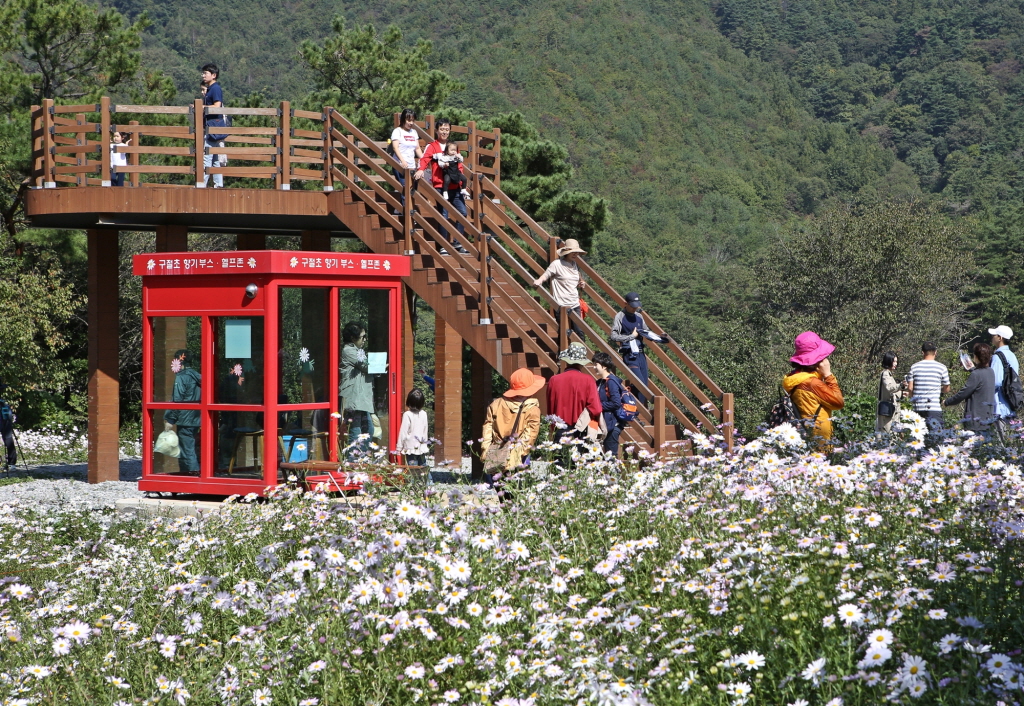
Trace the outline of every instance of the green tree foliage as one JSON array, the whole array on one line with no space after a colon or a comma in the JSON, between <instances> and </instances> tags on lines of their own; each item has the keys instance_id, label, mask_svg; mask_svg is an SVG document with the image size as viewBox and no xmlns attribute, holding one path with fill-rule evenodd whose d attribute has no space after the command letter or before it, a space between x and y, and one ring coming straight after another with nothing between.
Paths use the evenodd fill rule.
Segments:
<instances>
[{"instance_id":1,"label":"green tree foliage","mask_svg":"<svg viewBox=\"0 0 1024 706\"><path fill-rule=\"evenodd\" d=\"M372 24L348 30L344 17L337 16L332 25L334 34L319 44L311 40L304 41L299 50L301 58L314 73L316 84L320 91L316 98L343 111L359 127L373 137L383 138L392 126L392 114L409 106L421 114L435 110L453 93L465 86L439 70L430 70L427 58L432 52L431 42L421 38L411 50L404 47L402 30L392 24L380 35Z\"/></svg>"},{"instance_id":2,"label":"green tree foliage","mask_svg":"<svg viewBox=\"0 0 1024 706\"><path fill-rule=\"evenodd\" d=\"M0 82L0 98L6 106L35 104L45 98L89 99L102 91L115 89L137 73L140 63L141 32L149 24L144 15L130 24L114 9L98 9L83 0L4 0L0 15L0 49L4 55L3 78Z\"/></svg>"}]
</instances>

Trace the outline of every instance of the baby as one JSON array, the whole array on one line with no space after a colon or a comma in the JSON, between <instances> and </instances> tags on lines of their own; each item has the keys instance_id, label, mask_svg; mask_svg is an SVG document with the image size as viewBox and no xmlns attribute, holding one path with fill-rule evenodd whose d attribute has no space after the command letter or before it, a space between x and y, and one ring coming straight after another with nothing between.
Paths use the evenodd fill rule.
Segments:
<instances>
[{"instance_id":1,"label":"baby","mask_svg":"<svg viewBox=\"0 0 1024 706\"><path fill-rule=\"evenodd\" d=\"M442 170L444 180L443 184L442 193L445 200L449 200L449 190L461 190L462 196L468 196L469 193L466 188L467 182L466 176L460 170L460 165L464 160L455 142L448 142L444 154L437 157L438 163Z\"/></svg>"}]
</instances>

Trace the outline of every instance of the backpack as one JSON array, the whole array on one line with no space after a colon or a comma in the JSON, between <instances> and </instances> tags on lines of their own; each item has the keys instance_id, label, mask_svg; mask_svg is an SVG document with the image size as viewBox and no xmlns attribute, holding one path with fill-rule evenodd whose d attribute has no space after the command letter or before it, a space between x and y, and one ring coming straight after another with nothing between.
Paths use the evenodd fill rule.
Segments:
<instances>
[{"instance_id":1,"label":"backpack","mask_svg":"<svg viewBox=\"0 0 1024 706\"><path fill-rule=\"evenodd\" d=\"M614 413L617 419L625 424L634 421L639 415L639 403L636 397L620 381L620 406L616 409ZM606 379L606 392L610 398L610 386Z\"/></svg>"},{"instance_id":2,"label":"backpack","mask_svg":"<svg viewBox=\"0 0 1024 706\"><path fill-rule=\"evenodd\" d=\"M792 393L787 394L780 384L780 395L778 400L769 412L767 419L767 428L775 428L787 422L795 426L805 425L809 422L815 423L823 405L819 405L815 413L809 418L802 418L792 399ZM797 385L793 389L794 393L801 385Z\"/></svg>"},{"instance_id":3,"label":"backpack","mask_svg":"<svg viewBox=\"0 0 1024 706\"><path fill-rule=\"evenodd\" d=\"M13 428L13 423L14 419L13 412L9 404L4 400L0 400L0 432L6 433L9 430Z\"/></svg>"},{"instance_id":4,"label":"backpack","mask_svg":"<svg viewBox=\"0 0 1024 706\"><path fill-rule=\"evenodd\" d=\"M1000 384L1005 399L1011 411L1016 412L1024 403L1024 387L1022 384L1017 372L1008 364L1003 353L997 351L996 354L1000 359L1004 370L1003 379Z\"/></svg>"}]
</instances>

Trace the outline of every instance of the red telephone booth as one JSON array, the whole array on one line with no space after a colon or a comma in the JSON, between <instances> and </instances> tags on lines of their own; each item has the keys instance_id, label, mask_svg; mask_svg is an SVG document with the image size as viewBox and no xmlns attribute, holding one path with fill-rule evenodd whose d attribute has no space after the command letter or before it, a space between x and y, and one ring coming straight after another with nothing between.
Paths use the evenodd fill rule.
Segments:
<instances>
[{"instance_id":1,"label":"red telephone booth","mask_svg":"<svg viewBox=\"0 0 1024 706\"><path fill-rule=\"evenodd\" d=\"M372 254L266 250L256 251L161 253L134 256L133 272L143 277L143 472L139 490L220 495L259 493L284 480L279 463L312 460L342 462L369 445L365 433L379 446L394 449L402 414L400 283L410 272L409 257Z\"/></svg>"}]
</instances>

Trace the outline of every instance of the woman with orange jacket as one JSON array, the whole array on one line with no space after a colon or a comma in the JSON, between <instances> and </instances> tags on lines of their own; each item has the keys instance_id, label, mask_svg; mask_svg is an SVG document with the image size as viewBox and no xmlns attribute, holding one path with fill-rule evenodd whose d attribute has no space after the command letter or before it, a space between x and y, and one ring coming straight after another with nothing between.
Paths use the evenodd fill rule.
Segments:
<instances>
[{"instance_id":1,"label":"woman with orange jacket","mask_svg":"<svg viewBox=\"0 0 1024 706\"><path fill-rule=\"evenodd\" d=\"M802 418L813 421L812 434L819 438L819 450L829 450L828 443L833 433L831 414L844 407L844 398L836 378L832 373L828 357L836 348L810 330L796 337L794 344L795 354L790 359L794 369L782 380L783 389L790 395L797 410Z\"/></svg>"}]
</instances>

